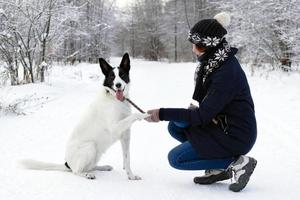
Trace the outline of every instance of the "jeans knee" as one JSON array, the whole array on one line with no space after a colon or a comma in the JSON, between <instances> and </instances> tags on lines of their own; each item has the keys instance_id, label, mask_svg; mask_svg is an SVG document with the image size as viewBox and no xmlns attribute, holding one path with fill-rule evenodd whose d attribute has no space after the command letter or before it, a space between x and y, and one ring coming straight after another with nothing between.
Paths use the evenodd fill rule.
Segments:
<instances>
[{"instance_id":1,"label":"jeans knee","mask_svg":"<svg viewBox=\"0 0 300 200\"><path fill-rule=\"evenodd\" d=\"M184 130L176 126L174 122L170 121L172 122L169 122L168 129L169 134L174 138L182 143L183 141L184 143L187 139L183 131Z\"/></svg>"},{"instance_id":2,"label":"jeans knee","mask_svg":"<svg viewBox=\"0 0 300 200\"><path fill-rule=\"evenodd\" d=\"M173 122L175 126L180 127L178 128L183 128L183 129L188 127L190 125L188 123L184 122Z\"/></svg>"},{"instance_id":3,"label":"jeans knee","mask_svg":"<svg viewBox=\"0 0 300 200\"><path fill-rule=\"evenodd\" d=\"M175 124L171 121L170 121L168 125L168 131L170 135L174 138L177 138L177 131L179 131L175 128L177 128Z\"/></svg>"},{"instance_id":4,"label":"jeans knee","mask_svg":"<svg viewBox=\"0 0 300 200\"><path fill-rule=\"evenodd\" d=\"M171 120L168 124L168 131L172 136L172 132L173 134L175 130L175 125Z\"/></svg>"},{"instance_id":5,"label":"jeans knee","mask_svg":"<svg viewBox=\"0 0 300 200\"><path fill-rule=\"evenodd\" d=\"M174 149L172 149L168 154L168 159L170 166L176 169L179 169L179 165L177 157L177 154L176 154Z\"/></svg>"},{"instance_id":6,"label":"jeans knee","mask_svg":"<svg viewBox=\"0 0 300 200\"><path fill-rule=\"evenodd\" d=\"M188 123L182 122L178 122L170 121L168 125L168 130L171 135L175 133L176 132L178 132L178 130L181 130L188 127L189 126Z\"/></svg>"}]
</instances>

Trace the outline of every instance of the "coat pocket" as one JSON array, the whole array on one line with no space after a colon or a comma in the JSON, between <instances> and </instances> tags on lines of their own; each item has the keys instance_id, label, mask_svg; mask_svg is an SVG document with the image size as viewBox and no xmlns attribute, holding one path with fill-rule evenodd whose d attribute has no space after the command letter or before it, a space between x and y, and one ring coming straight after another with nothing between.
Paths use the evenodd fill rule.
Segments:
<instances>
[{"instance_id":1,"label":"coat pocket","mask_svg":"<svg viewBox=\"0 0 300 200\"><path fill-rule=\"evenodd\" d=\"M223 114L218 114L220 115L217 115L216 119L218 123L218 126L222 129L225 134L228 134L229 128L227 120L227 115Z\"/></svg>"}]
</instances>

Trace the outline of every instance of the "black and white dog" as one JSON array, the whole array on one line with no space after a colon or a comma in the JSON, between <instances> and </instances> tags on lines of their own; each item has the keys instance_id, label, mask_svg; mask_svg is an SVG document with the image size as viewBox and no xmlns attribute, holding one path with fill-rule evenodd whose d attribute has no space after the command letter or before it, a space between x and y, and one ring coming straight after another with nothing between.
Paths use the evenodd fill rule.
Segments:
<instances>
[{"instance_id":1,"label":"black and white dog","mask_svg":"<svg viewBox=\"0 0 300 200\"><path fill-rule=\"evenodd\" d=\"M133 174L130 167L130 154L129 150L130 134L130 128L133 123L138 120L141 120L149 116L148 114L135 113L131 115L131 109L129 103L123 100L128 96L130 77L129 79L130 63L129 54L125 53L119 67L113 68L102 58L99 59L100 65L102 72L105 76L103 87L95 101L90 106L86 114L75 128L72 133L67 145L65 156L66 164L53 164L30 160L24 160L20 162L22 166L29 169L70 171L77 175L90 179L94 179L97 177L91 172L95 170L108 171L112 170L112 167L108 166L96 166L102 154L115 142L119 140L121 141L123 153L123 165L130 180L138 180L142 178Z\"/></svg>"}]
</instances>

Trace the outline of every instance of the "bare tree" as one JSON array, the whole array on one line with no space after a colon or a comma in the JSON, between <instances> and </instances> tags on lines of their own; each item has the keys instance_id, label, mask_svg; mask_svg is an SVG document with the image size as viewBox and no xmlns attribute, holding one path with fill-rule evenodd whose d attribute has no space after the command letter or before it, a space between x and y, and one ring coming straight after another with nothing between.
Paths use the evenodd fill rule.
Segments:
<instances>
[{"instance_id":1,"label":"bare tree","mask_svg":"<svg viewBox=\"0 0 300 200\"><path fill-rule=\"evenodd\" d=\"M300 16L299 18L300 9L298 1L282 0L278 0L270 1L266 0L256 1L245 1L231 0L223 3L215 2L215 5L221 10L228 10L232 15L232 23L230 27L230 38L234 44L240 47L242 51L242 57L245 62L251 62L254 69L263 65L263 63L268 63L278 65L285 71L291 70L292 62L297 62L299 59L299 34Z\"/></svg>"}]
</instances>

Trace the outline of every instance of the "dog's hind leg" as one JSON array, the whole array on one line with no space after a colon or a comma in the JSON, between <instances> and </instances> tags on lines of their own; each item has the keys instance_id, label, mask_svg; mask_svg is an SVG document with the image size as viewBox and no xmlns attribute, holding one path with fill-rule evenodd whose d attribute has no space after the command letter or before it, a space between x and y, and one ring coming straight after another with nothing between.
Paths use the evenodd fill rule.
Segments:
<instances>
[{"instance_id":1,"label":"dog's hind leg","mask_svg":"<svg viewBox=\"0 0 300 200\"><path fill-rule=\"evenodd\" d=\"M77 150L72 151L72 155L70 156L69 154L67 162L71 169L74 174L89 179L95 179L96 177L91 171L94 169L97 161L97 152L96 147L94 142L87 142L81 144L77 146L76 144L75 149Z\"/></svg>"},{"instance_id":2,"label":"dog's hind leg","mask_svg":"<svg viewBox=\"0 0 300 200\"><path fill-rule=\"evenodd\" d=\"M124 132L124 133L121 137L121 142L123 154L123 168L125 169L129 180L141 180L141 177L138 176L133 174L131 170L130 163L130 130L128 130Z\"/></svg>"}]
</instances>

